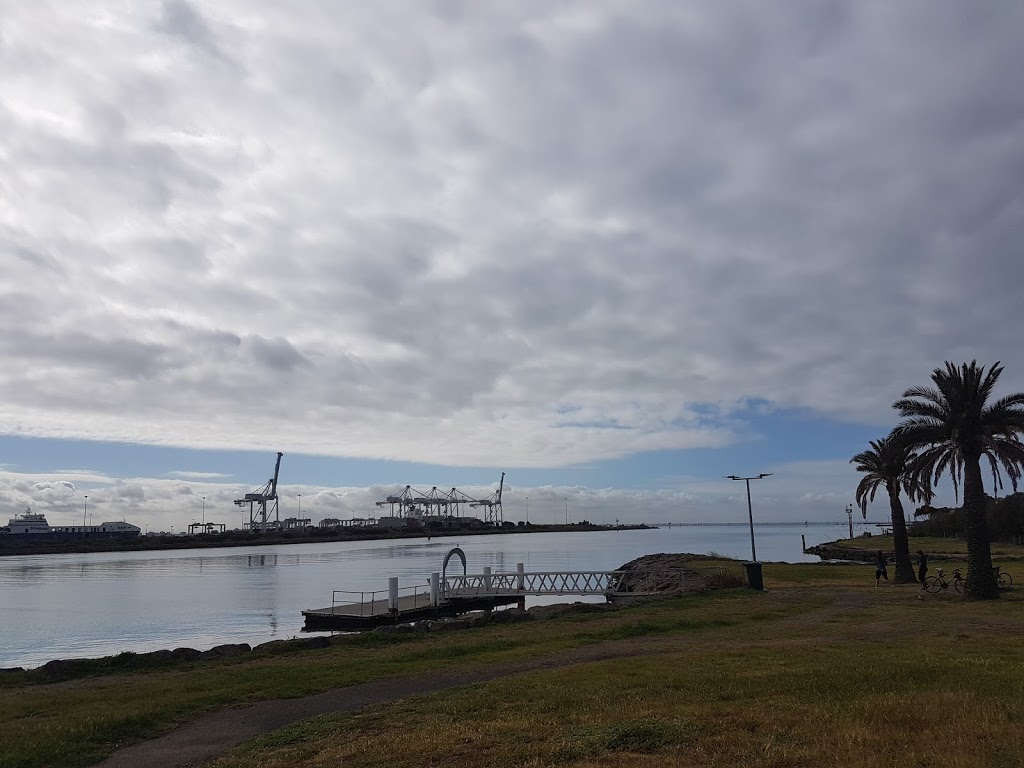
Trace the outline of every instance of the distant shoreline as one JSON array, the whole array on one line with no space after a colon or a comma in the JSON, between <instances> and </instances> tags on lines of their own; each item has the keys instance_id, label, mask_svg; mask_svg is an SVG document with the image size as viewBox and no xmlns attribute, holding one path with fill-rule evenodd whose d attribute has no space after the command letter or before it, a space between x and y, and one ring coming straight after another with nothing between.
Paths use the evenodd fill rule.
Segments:
<instances>
[{"instance_id":1,"label":"distant shoreline","mask_svg":"<svg viewBox=\"0 0 1024 768\"><path fill-rule=\"evenodd\" d=\"M0 542L0 557L29 555L148 551L301 544L335 542L462 537L468 536L563 532L576 533L604 531L656 529L655 525L601 525L580 523L564 525L540 525L528 524L520 526L477 529L454 529L431 532L429 536L423 531L390 531L379 529L370 529L363 531L329 531L320 533L321 529L314 529L312 534L292 532L262 534L244 532L217 534L201 534L194 536L144 536L128 539L105 539L50 542L40 541L17 543Z\"/></svg>"}]
</instances>

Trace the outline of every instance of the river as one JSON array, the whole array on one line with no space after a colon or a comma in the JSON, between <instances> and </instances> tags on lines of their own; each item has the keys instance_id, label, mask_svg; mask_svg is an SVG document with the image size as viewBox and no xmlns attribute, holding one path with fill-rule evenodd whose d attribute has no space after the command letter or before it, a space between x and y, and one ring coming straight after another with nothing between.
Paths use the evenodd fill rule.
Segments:
<instances>
[{"instance_id":1,"label":"river","mask_svg":"<svg viewBox=\"0 0 1024 768\"><path fill-rule=\"evenodd\" d=\"M138 652L186 646L202 650L224 643L260 643L299 635L303 622L300 610L331 605L332 590L386 590L388 577L398 576L401 586L425 585L432 571L439 571L446 552L457 545L466 553L470 574L490 565L494 572L511 571L522 561L527 571L564 570L612 570L637 557L658 552L716 553L742 559L750 556L749 528L741 525L702 525L640 530L509 534L476 536L158 551L17 556L0 558L0 667L34 667L53 659L101 657L128 650ZM805 535L807 546L844 537L842 526L773 524L755 527L757 554L762 561L817 561L801 551L801 535ZM570 602L581 598L561 597L546 602Z\"/></svg>"}]
</instances>

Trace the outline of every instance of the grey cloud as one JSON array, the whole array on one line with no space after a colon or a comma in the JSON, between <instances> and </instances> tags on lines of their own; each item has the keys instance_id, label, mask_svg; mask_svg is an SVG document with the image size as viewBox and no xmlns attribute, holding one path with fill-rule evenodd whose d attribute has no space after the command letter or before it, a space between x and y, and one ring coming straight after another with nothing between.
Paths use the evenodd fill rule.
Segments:
<instances>
[{"instance_id":1,"label":"grey cloud","mask_svg":"<svg viewBox=\"0 0 1024 768\"><path fill-rule=\"evenodd\" d=\"M1007 388L1024 390L1024 367L1009 360L1023 267L1019 257L1022 95L1013 78L1024 66L1019 43L1024 11L997 5L809 3L769 14L753 3L652 3L641 15L618 3L282 5L230 2L202 14L186 2L167 2L158 21L143 7L125 10L119 32L25 6L11 16L33 45L6 35L0 65L15 75L0 82L0 251L16 255L3 283L4 353L12 363L0 372L0 398L18 411L0 415L0 429L204 447L252 446L269 440L328 453L463 463L568 464L658 448L722 444L744 430L730 419L752 400L885 426L893 397L950 355L1005 360ZM561 406L580 405L578 423L628 425L628 430L565 429ZM148 65L153 58L178 62L171 69ZM182 42L213 55L182 54Z\"/></svg>"},{"instance_id":2,"label":"grey cloud","mask_svg":"<svg viewBox=\"0 0 1024 768\"><path fill-rule=\"evenodd\" d=\"M193 45L219 58L225 57L217 44L215 35L201 14L187 0L164 0L162 7L162 17L157 25L157 29L169 35L178 37L188 44Z\"/></svg>"},{"instance_id":3,"label":"grey cloud","mask_svg":"<svg viewBox=\"0 0 1024 768\"><path fill-rule=\"evenodd\" d=\"M257 335L247 336L242 341L242 349L251 355L256 362L265 367L282 371L291 371L308 362L304 356L286 339L280 337L267 339Z\"/></svg>"}]
</instances>

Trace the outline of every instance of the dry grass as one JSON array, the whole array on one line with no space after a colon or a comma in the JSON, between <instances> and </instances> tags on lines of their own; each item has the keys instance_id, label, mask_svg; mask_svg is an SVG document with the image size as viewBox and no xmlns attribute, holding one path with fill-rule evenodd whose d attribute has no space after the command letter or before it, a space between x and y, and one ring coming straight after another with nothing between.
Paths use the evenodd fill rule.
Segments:
<instances>
[{"instance_id":1,"label":"dry grass","mask_svg":"<svg viewBox=\"0 0 1024 768\"><path fill-rule=\"evenodd\" d=\"M874 586L830 589L838 599L823 602L819 590L794 588L765 594L760 604L734 602L745 619L727 627L647 638L646 655L530 674L410 700L355 715L318 718L277 733L215 763L218 768L262 768L472 766L866 766L1015 766L1024 764L1024 659L1019 638L1024 629L1023 602L1017 594L997 603L966 603L952 598L920 598L913 586L874 590ZM815 600L814 611L792 610Z\"/></svg>"},{"instance_id":2,"label":"dry grass","mask_svg":"<svg viewBox=\"0 0 1024 768\"><path fill-rule=\"evenodd\" d=\"M279 732L220 761L217 766L497 766L596 765L933 766L1024 765L1020 705L1024 697L1024 658L1019 639L1024 633L1024 588L1012 591L996 602L965 603L953 592L923 596L915 585L875 588L872 567L765 564L766 593L737 589L628 606L620 611L570 613L549 621L493 626L447 634L367 636L357 644L277 657L249 658L46 684L29 677L0 680L0 767L84 766L108 753L115 744L148 738L210 709L270 698L291 697L385 677L429 674L433 670L558 657L578 664L409 700L356 715L317 718ZM708 561L701 566L735 568L735 563Z\"/></svg>"}]
</instances>

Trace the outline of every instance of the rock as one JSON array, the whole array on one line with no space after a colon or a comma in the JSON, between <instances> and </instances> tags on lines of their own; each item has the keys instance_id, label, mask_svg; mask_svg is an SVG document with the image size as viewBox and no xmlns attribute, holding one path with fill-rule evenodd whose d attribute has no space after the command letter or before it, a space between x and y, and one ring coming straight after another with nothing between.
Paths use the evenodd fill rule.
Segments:
<instances>
[{"instance_id":1,"label":"rock","mask_svg":"<svg viewBox=\"0 0 1024 768\"><path fill-rule=\"evenodd\" d=\"M180 660L192 661L200 659L203 656L201 652L192 648L182 647L174 649L171 653L175 659Z\"/></svg>"},{"instance_id":2,"label":"rock","mask_svg":"<svg viewBox=\"0 0 1024 768\"><path fill-rule=\"evenodd\" d=\"M137 654L133 661L133 665L167 664L179 659L172 651L165 649L152 652Z\"/></svg>"},{"instance_id":3,"label":"rock","mask_svg":"<svg viewBox=\"0 0 1024 768\"><path fill-rule=\"evenodd\" d=\"M201 653L199 658L206 659L214 659L227 658L249 653L251 649L250 645L244 644L226 644L217 646Z\"/></svg>"},{"instance_id":4,"label":"rock","mask_svg":"<svg viewBox=\"0 0 1024 768\"><path fill-rule=\"evenodd\" d=\"M13 667L9 668L0 668L0 675L7 673L12 673L25 672L24 668L20 667Z\"/></svg>"},{"instance_id":5,"label":"rock","mask_svg":"<svg viewBox=\"0 0 1024 768\"><path fill-rule=\"evenodd\" d=\"M53 660L43 665L40 669L45 675L53 677L71 677L85 672L91 665L90 661L85 659L73 659L71 660Z\"/></svg>"},{"instance_id":6,"label":"rock","mask_svg":"<svg viewBox=\"0 0 1024 768\"><path fill-rule=\"evenodd\" d=\"M640 592L645 593L656 592L663 595L680 594L687 592L703 591L707 586L706 577L687 566L694 559L694 555L659 553L640 557L622 566L617 570L628 572L622 576L618 586L619 592Z\"/></svg>"}]
</instances>

